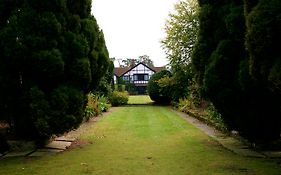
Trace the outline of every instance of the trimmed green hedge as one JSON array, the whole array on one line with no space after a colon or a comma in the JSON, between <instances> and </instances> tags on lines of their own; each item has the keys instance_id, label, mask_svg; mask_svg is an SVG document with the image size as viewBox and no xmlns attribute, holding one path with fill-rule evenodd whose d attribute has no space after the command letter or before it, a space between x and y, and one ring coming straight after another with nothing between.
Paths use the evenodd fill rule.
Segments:
<instances>
[{"instance_id":1,"label":"trimmed green hedge","mask_svg":"<svg viewBox=\"0 0 281 175\"><path fill-rule=\"evenodd\" d=\"M129 99L129 95L128 92L125 91L123 92L114 91L109 99L111 104L113 105L111 106L118 106L127 104Z\"/></svg>"}]
</instances>

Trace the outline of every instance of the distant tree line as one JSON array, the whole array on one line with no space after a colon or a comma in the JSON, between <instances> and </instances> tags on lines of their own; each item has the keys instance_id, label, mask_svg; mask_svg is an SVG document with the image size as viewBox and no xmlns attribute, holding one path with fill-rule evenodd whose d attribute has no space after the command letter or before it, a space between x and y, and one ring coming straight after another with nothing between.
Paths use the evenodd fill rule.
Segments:
<instances>
[{"instance_id":1,"label":"distant tree line","mask_svg":"<svg viewBox=\"0 0 281 175\"><path fill-rule=\"evenodd\" d=\"M128 67L133 66L140 63L144 63L146 65L150 67L154 67L154 63L153 62L148 55L144 55L140 56L136 59L132 58L118 59L117 60L120 68L121 67ZM112 59L116 60L115 58Z\"/></svg>"},{"instance_id":2,"label":"distant tree line","mask_svg":"<svg viewBox=\"0 0 281 175\"><path fill-rule=\"evenodd\" d=\"M281 56L280 47L278 43L281 38L281 1L277 0L228 0L222 1L202 0L198 0L198 6L192 6L195 0L182 0L176 7L178 14L170 16L166 30L167 36L163 43L171 63L172 72L178 72L177 69L181 63L188 67L178 69L184 71L188 70L186 77L191 76L189 80L188 88L195 85L200 97L210 100L218 111L222 116L229 129L237 130L243 136L251 141L260 142L266 142L280 138L281 122ZM190 30L179 30L183 28L188 29L191 27ZM200 22L197 29L196 21ZM185 4L190 4L187 10ZM196 10L192 14L192 8ZM185 79L178 79L181 80L186 83ZM179 14L184 14L182 18ZM187 94L190 93L189 88Z\"/></svg>"},{"instance_id":3,"label":"distant tree line","mask_svg":"<svg viewBox=\"0 0 281 175\"><path fill-rule=\"evenodd\" d=\"M91 15L91 0L82 0L78 1L72 0L2 0L0 3L0 120L8 122L13 133L20 138L48 138L54 134L60 134L78 127L83 120L86 101L86 94L90 91L96 91L100 90L106 93L108 84L112 81L113 64L109 59L109 55L105 43L103 33L100 29L93 15Z\"/></svg>"}]
</instances>

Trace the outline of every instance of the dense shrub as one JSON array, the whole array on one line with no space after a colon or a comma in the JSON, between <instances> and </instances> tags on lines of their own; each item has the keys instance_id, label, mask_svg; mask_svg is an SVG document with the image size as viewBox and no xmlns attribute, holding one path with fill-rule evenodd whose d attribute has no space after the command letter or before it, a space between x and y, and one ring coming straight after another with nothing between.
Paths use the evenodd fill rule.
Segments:
<instances>
[{"instance_id":1,"label":"dense shrub","mask_svg":"<svg viewBox=\"0 0 281 175\"><path fill-rule=\"evenodd\" d=\"M112 74L112 70L109 70L110 65L109 56L105 44L103 33L99 28L97 22L90 12L91 6L91 0L81 1L49 0L34 1L26 0L20 1L0 1L0 82L0 120L4 120L11 125L11 132L22 139L38 139L47 138L55 134L61 134L78 127L83 120L86 103L86 95L91 90L100 90L104 89L105 93L111 89L105 86L111 82Z\"/></svg>"},{"instance_id":2,"label":"dense shrub","mask_svg":"<svg viewBox=\"0 0 281 175\"><path fill-rule=\"evenodd\" d=\"M128 82L125 83L126 91L131 95L137 95L136 87L134 83Z\"/></svg>"},{"instance_id":3,"label":"dense shrub","mask_svg":"<svg viewBox=\"0 0 281 175\"><path fill-rule=\"evenodd\" d=\"M176 3L175 4L173 12L169 14L169 18L166 22L164 29L167 36L161 41L163 49L164 49L173 75L169 82L164 82L171 85L171 94L173 102L178 102L180 98L188 97L189 93L189 86L191 86L192 80L194 76L192 69L191 62L191 58L197 38L199 25L198 15L199 13L199 6L197 0L181 0Z\"/></svg>"},{"instance_id":4,"label":"dense shrub","mask_svg":"<svg viewBox=\"0 0 281 175\"><path fill-rule=\"evenodd\" d=\"M85 109L85 120L87 121L91 118L98 115L99 113L98 103L95 99L94 94L90 93L87 96L87 105Z\"/></svg>"},{"instance_id":5,"label":"dense shrub","mask_svg":"<svg viewBox=\"0 0 281 175\"><path fill-rule=\"evenodd\" d=\"M166 81L164 80L172 76L170 72L166 70L163 70L159 72L152 75L149 81L147 89L149 95L151 99L157 103L166 104L170 103L172 99L171 94L171 89L169 85L165 83L166 84L164 87L164 83L159 83L159 81Z\"/></svg>"},{"instance_id":6,"label":"dense shrub","mask_svg":"<svg viewBox=\"0 0 281 175\"><path fill-rule=\"evenodd\" d=\"M112 60L110 60L109 65L107 72L106 71L104 78L103 76L98 86L93 88L92 90L96 91L103 96L108 97L109 97L112 92L114 87L113 88L112 81L113 83L113 78L114 64Z\"/></svg>"},{"instance_id":7,"label":"dense shrub","mask_svg":"<svg viewBox=\"0 0 281 175\"><path fill-rule=\"evenodd\" d=\"M178 108L179 111L187 113L188 111L188 110L196 108L194 106L193 101L187 98L185 98L181 99L183 98L179 99Z\"/></svg>"},{"instance_id":8,"label":"dense shrub","mask_svg":"<svg viewBox=\"0 0 281 175\"><path fill-rule=\"evenodd\" d=\"M6 140L7 139L3 138L0 134L0 153L3 153L9 150L9 145Z\"/></svg>"},{"instance_id":9,"label":"dense shrub","mask_svg":"<svg viewBox=\"0 0 281 175\"><path fill-rule=\"evenodd\" d=\"M281 119L280 74L280 49L279 45L281 33L281 27L280 16L281 4L280 0L244 0L214 1L207 0L203 1L198 1L201 7L199 18L200 26L198 40L196 44L192 59L192 62L200 89L202 95L210 100L220 114L229 129L239 131L240 134L251 141L258 142L265 142L274 140L280 138Z\"/></svg>"},{"instance_id":10,"label":"dense shrub","mask_svg":"<svg viewBox=\"0 0 281 175\"><path fill-rule=\"evenodd\" d=\"M208 103L203 106L199 107L195 104L194 105L194 100L190 98L184 98L179 100L178 106L177 106L179 111L186 113L192 116L193 117L197 118L202 121L224 132L228 132L228 129L225 124L221 115L215 108L212 103Z\"/></svg>"},{"instance_id":11,"label":"dense shrub","mask_svg":"<svg viewBox=\"0 0 281 175\"><path fill-rule=\"evenodd\" d=\"M222 116L217 110L211 102L210 105L209 103L207 109L205 109L206 111L206 115L204 117L208 122L209 123L218 129L225 132L230 132L225 124L225 122L223 120Z\"/></svg>"},{"instance_id":12,"label":"dense shrub","mask_svg":"<svg viewBox=\"0 0 281 175\"><path fill-rule=\"evenodd\" d=\"M105 112L109 109L110 105L107 98L105 96L101 95L94 95L93 93L89 93L87 96L88 100L87 105L85 109L85 120L87 121L91 118L97 116L103 112Z\"/></svg>"},{"instance_id":13,"label":"dense shrub","mask_svg":"<svg viewBox=\"0 0 281 175\"><path fill-rule=\"evenodd\" d=\"M109 100L113 107L114 106L118 106L127 104L129 99L129 96L128 92L124 91L125 92L114 91L113 92L110 98L109 99Z\"/></svg>"},{"instance_id":14,"label":"dense shrub","mask_svg":"<svg viewBox=\"0 0 281 175\"><path fill-rule=\"evenodd\" d=\"M110 105L108 99L108 98L102 95L98 96L97 97L97 98L99 109L101 112L105 112L108 111L109 107L110 109Z\"/></svg>"}]
</instances>

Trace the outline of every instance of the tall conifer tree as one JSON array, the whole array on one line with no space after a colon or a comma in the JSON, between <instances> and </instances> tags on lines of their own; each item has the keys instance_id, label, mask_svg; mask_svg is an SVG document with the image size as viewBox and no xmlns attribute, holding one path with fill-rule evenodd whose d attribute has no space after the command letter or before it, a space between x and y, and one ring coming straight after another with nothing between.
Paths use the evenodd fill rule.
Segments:
<instances>
[{"instance_id":1,"label":"tall conifer tree","mask_svg":"<svg viewBox=\"0 0 281 175\"><path fill-rule=\"evenodd\" d=\"M200 16L200 30L192 61L195 68L198 82L201 86L202 94L209 99L210 99L221 114L230 129L238 130L243 136L253 141L268 141L280 138L280 103L280 54L277 43L280 39L280 2L277 0L264 1L266 0L238 0L216 1L200 0L199 3L201 7Z\"/></svg>"},{"instance_id":2,"label":"tall conifer tree","mask_svg":"<svg viewBox=\"0 0 281 175\"><path fill-rule=\"evenodd\" d=\"M85 96L89 91L95 88L101 79L108 70L109 60L108 54L102 32L100 30L95 19L91 14L91 0L78 1L68 0L44 0L40 1L34 0L24 0L20 1L5 1L0 4L0 8L5 9L9 7L1 21L0 38L1 53L0 54L0 63L1 67L0 72L1 112L0 116L10 123L15 133L21 137L42 138L47 138L53 134L60 134L70 130L79 126L83 119L84 108L86 99Z\"/></svg>"}]
</instances>

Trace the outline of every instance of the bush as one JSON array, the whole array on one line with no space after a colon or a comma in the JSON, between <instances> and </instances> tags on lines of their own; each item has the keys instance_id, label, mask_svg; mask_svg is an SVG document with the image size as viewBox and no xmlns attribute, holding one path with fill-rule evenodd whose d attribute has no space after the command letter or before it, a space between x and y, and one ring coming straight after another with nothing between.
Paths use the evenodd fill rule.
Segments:
<instances>
[{"instance_id":1,"label":"bush","mask_svg":"<svg viewBox=\"0 0 281 175\"><path fill-rule=\"evenodd\" d=\"M129 99L129 95L128 92L124 91L126 92L122 92L114 91L111 96L109 100L111 101L109 102L113 105L111 106L118 106L127 104Z\"/></svg>"},{"instance_id":2,"label":"bush","mask_svg":"<svg viewBox=\"0 0 281 175\"><path fill-rule=\"evenodd\" d=\"M105 112L109 109L110 105L108 101L107 97L106 97L102 95L103 96L99 96L97 97L98 101L99 110L102 112Z\"/></svg>"},{"instance_id":3,"label":"bush","mask_svg":"<svg viewBox=\"0 0 281 175\"><path fill-rule=\"evenodd\" d=\"M94 94L90 93L87 96L88 101L87 104L86 109L85 107L85 112L84 117L87 122L90 118L91 118L98 115L99 114L99 110L97 100L96 102Z\"/></svg>"},{"instance_id":4,"label":"bush","mask_svg":"<svg viewBox=\"0 0 281 175\"><path fill-rule=\"evenodd\" d=\"M205 118L208 122L209 123L218 129L222 131L227 132L228 130L228 129L223 119L221 114L216 110L215 106L211 103L206 110L207 114L205 117Z\"/></svg>"},{"instance_id":5,"label":"bush","mask_svg":"<svg viewBox=\"0 0 281 175\"><path fill-rule=\"evenodd\" d=\"M195 104L193 99L189 97L188 98L180 99L177 107L179 111L186 113L191 116L196 118L210 125L211 125L219 130L224 132L228 132L228 129L224 122L222 117L220 113L217 111L212 103L210 103L204 104L207 106L200 107Z\"/></svg>"},{"instance_id":6,"label":"bush","mask_svg":"<svg viewBox=\"0 0 281 175\"><path fill-rule=\"evenodd\" d=\"M90 118L97 116L103 112L105 112L109 109L110 105L109 103L108 105L108 100L105 96L101 95L94 95L93 93L89 93L87 97L88 97L88 100L87 105L85 109L85 112L84 117L87 122Z\"/></svg>"},{"instance_id":7,"label":"bush","mask_svg":"<svg viewBox=\"0 0 281 175\"><path fill-rule=\"evenodd\" d=\"M189 109L194 109L194 106L193 101L189 100L191 99L185 98L183 99L179 99L178 108L181 112L183 112L187 113Z\"/></svg>"},{"instance_id":8,"label":"bush","mask_svg":"<svg viewBox=\"0 0 281 175\"><path fill-rule=\"evenodd\" d=\"M0 153L3 153L9 150L9 145L6 140L7 139L3 138L0 134Z\"/></svg>"},{"instance_id":9,"label":"bush","mask_svg":"<svg viewBox=\"0 0 281 175\"><path fill-rule=\"evenodd\" d=\"M45 140L54 135L62 134L73 129L77 128L83 120L83 112L85 104L85 97L82 91L77 90L77 89L65 86L60 86L53 91L48 97L44 92L37 87L32 87L29 91L28 97L26 104L27 115L23 113L23 114L14 120L14 126L10 129L12 129L12 133L16 133L16 136L27 139Z\"/></svg>"},{"instance_id":10,"label":"bush","mask_svg":"<svg viewBox=\"0 0 281 175\"><path fill-rule=\"evenodd\" d=\"M170 93L171 87L167 86L162 86L162 84L159 84L159 81L162 79L166 79L164 78L170 77L172 76L170 72L166 70L163 70L157 73L153 74L149 81L147 89L148 91L148 93L151 99L157 103L163 104L167 104L171 102L171 91Z\"/></svg>"}]
</instances>

